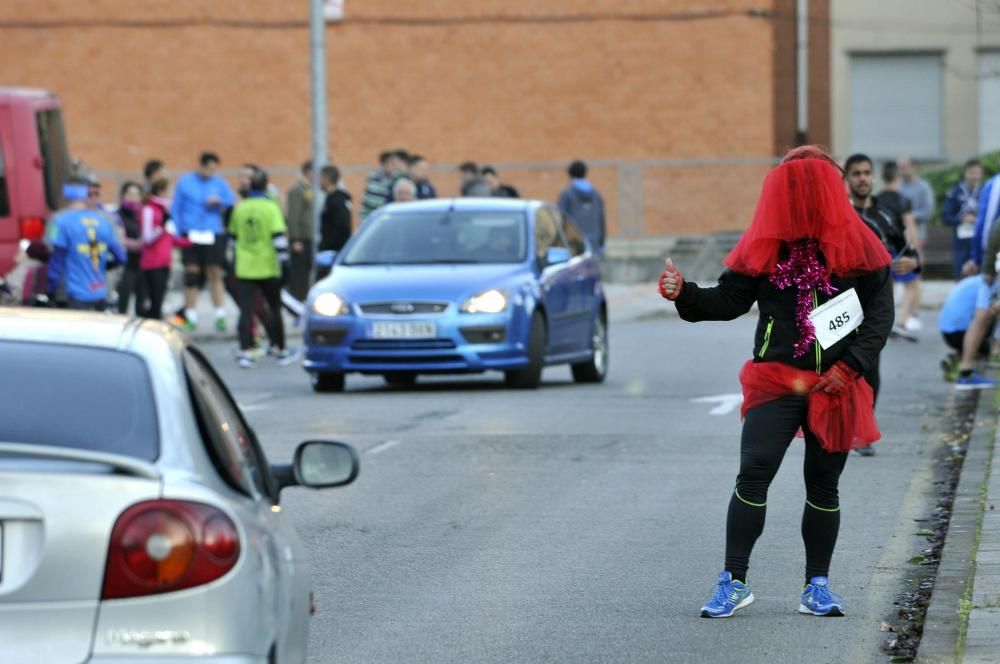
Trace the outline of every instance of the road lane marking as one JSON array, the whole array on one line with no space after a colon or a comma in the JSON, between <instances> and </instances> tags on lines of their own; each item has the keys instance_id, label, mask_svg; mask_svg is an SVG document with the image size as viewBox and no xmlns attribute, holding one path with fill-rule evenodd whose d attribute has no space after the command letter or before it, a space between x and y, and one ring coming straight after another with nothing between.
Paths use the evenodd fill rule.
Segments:
<instances>
[{"instance_id":1,"label":"road lane marking","mask_svg":"<svg viewBox=\"0 0 1000 664\"><path fill-rule=\"evenodd\" d=\"M742 402L742 394L721 394L696 398L691 400L692 403L716 403L718 404L709 411L709 415L727 415L739 406Z\"/></svg>"},{"instance_id":2,"label":"road lane marking","mask_svg":"<svg viewBox=\"0 0 1000 664\"><path fill-rule=\"evenodd\" d=\"M398 440L388 440L378 444L365 452L371 455L378 454L398 445L402 442Z\"/></svg>"},{"instance_id":3,"label":"road lane marking","mask_svg":"<svg viewBox=\"0 0 1000 664\"><path fill-rule=\"evenodd\" d=\"M241 411L245 413L250 412L268 409L272 406L269 404L257 404L239 405Z\"/></svg>"}]
</instances>

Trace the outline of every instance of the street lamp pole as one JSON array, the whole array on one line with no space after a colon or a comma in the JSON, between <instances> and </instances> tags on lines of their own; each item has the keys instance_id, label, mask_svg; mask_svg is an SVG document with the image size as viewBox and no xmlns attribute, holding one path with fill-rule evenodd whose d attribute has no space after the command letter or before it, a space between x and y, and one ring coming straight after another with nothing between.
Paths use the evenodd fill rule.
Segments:
<instances>
[{"instance_id":1,"label":"street lamp pole","mask_svg":"<svg viewBox=\"0 0 1000 664\"><path fill-rule=\"evenodd\" d=\"M327 151L326 70L325 21L323 7L323 0L310 0L310 43L311 65L312 127L312 186L313 190L312 211L314 226L313 250L315 255L319 248L320 234L320 216L323 203L320 187L320 171L327 163L328 158ZM314 262L314 277L316 267Z\"/></svg>"}]
</instances>

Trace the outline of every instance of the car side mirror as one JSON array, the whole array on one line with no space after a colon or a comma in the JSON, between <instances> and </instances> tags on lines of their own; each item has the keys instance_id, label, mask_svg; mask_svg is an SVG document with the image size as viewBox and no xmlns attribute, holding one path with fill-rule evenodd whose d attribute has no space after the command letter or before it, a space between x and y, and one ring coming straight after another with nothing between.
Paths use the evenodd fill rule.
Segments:
<instances>
[{"instance_id":1,"label":"car side mirror","mask_svg":"<svg viewBox=\"0 0 1000 664\"><path fill-rule=\"evenodd\" d=\"M360 465L358 456L353 447L344 443L318 440L302 442L296 449L292 465L272 466L272 471L278 482L280 489L290 486L302 486L316 489L337 487L348 485L356 479L359 473Z\"/></svg>"},{"instance_id":2,"label":"car side mirror","mask_svg":"<svg viewBox=\"0 0 1000 664\"><path fill-rule=\"evenodd\" d=\"M568 262L571 257L569 250L563 247L549 247L546 252L546 266Z\"/></svg>"},{"instance_id":3,"label":"car side mirror","mask_svg":"<svg viewBox=\"0 0 1000 664\"><path fill-rule=\"evenodd\" d=\"M331 268L337 255L337 252L333 250L324 250L326 251L321 251L316 254L315 262L318 267L325 268Z\"/></svg>"}]
</instances>

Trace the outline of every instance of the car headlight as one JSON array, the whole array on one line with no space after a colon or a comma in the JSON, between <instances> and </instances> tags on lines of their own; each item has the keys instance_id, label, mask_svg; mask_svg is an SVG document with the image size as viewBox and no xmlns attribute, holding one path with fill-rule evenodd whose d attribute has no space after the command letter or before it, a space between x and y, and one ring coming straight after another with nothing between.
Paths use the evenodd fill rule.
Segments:
<instances>
[{"instance_id":1,"label":"car headlight","mask_svg":"<svg viewBox=\"0 0 1000 664\"><path fill-rule=\"evenodd\" d=\"M461 307L461 311L465 313L488 313L493 314L502 312L507 308L508 300L507 294L499 290L493 289L469 298Z\"/></svg>"},{"instance_id":2,"label":"car headlight","mask_svg":"<svg viewBox=\"0 0 1000 664\"><path fill-rule=\"evenodd\" d=\"M340 297L333 293L323 293L316 297L312 304L312 308L314 312L322 316L333 317L341 315L346 315L349 311L346 302Z\"/></svg>"}]
</instances>

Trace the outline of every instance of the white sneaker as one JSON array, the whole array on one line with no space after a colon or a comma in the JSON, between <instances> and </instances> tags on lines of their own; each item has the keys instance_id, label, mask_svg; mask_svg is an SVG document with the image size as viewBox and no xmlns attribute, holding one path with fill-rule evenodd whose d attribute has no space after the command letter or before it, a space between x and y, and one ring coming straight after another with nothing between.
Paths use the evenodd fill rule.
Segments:
<instances>
[{"instance_id":1,"label":"white sneaker","mask_svg":"<svg viewBox=\"0 0 1000 664\"><path fill-rule=\"evenodd\" d=\"M904 326L899 324L894 324L891 330L891 336L894 336L905 339L912 342L918 341L918 336Z\"/></svg>"},{"instance_id":2,"label":"white sneaker","mask_svg":"<svg viewBox=\"0 0 1000 664\"><path fill-rule=\"evenodd\" d=\"M904 326L907 331L913 332L920 331L923 327L922 322L918 318L911 316L905 322Z\"/></svg>"},{"instance_id":3,"label":"white sneaker","mask_svg":"<svg viewBox=\"0 0 1000 664\"><path fill-rule=\"evenodd\" d=\"M255 361L254 357L250 354L246 352L241 352L237 354L237 359L238 365L242 368L253 368L255 365Z\"/></svg>"}]
</instances>

